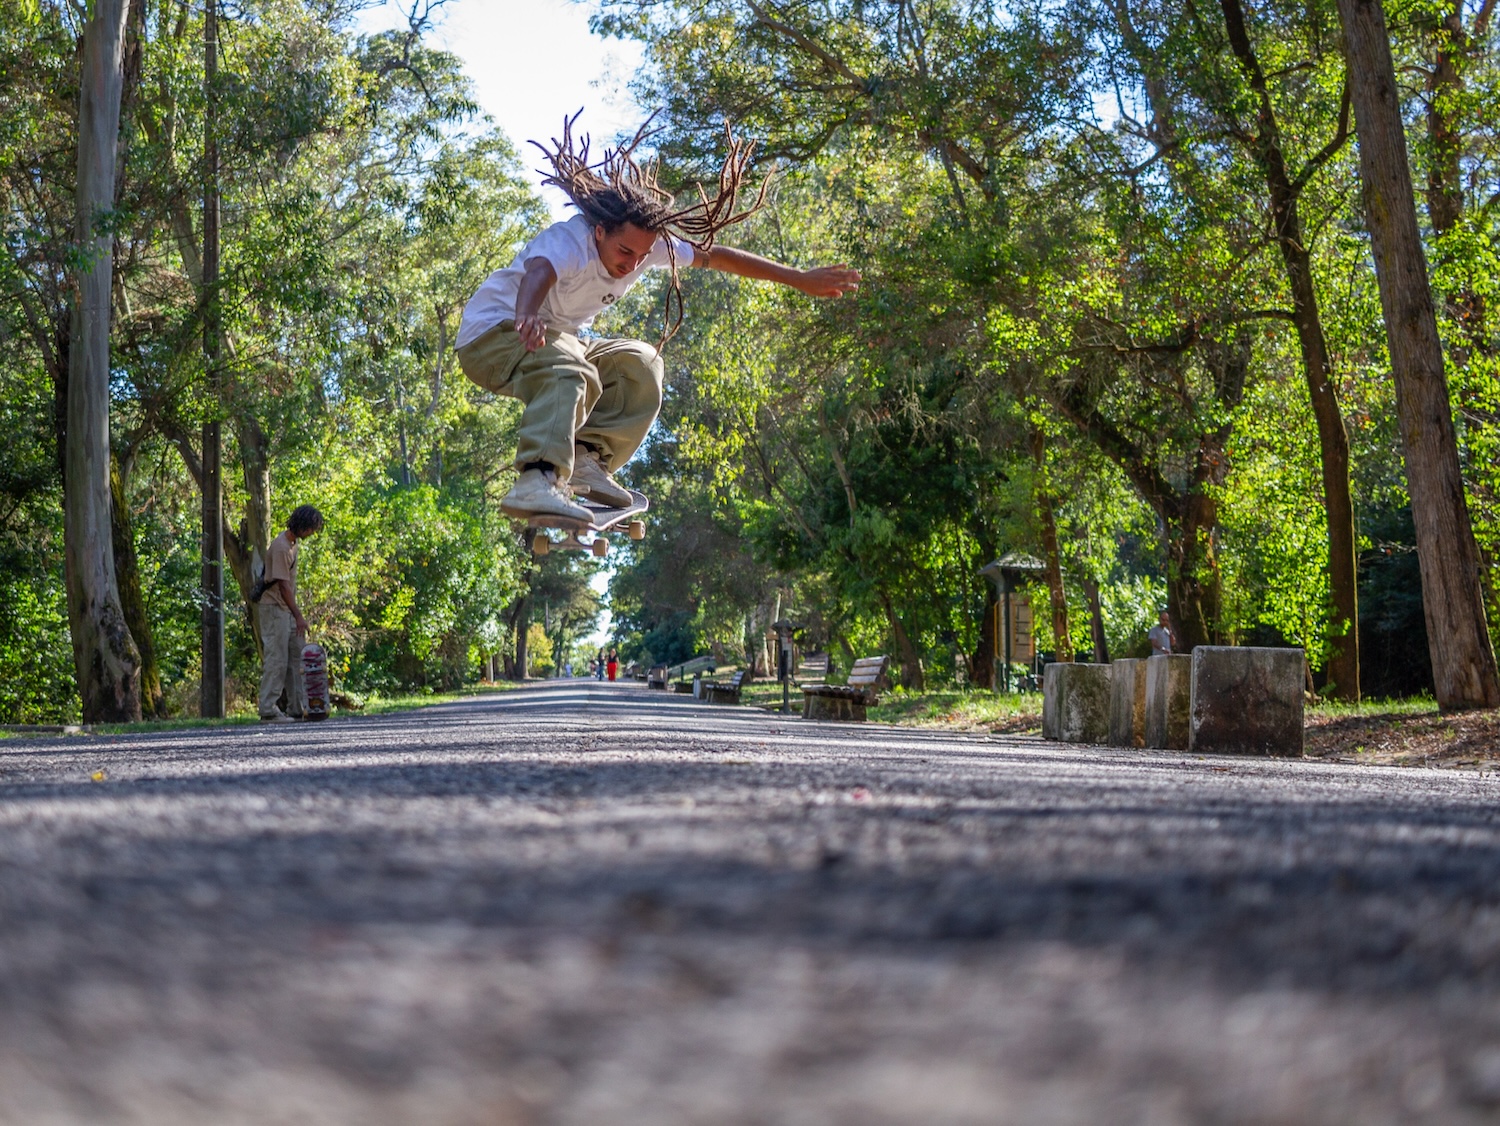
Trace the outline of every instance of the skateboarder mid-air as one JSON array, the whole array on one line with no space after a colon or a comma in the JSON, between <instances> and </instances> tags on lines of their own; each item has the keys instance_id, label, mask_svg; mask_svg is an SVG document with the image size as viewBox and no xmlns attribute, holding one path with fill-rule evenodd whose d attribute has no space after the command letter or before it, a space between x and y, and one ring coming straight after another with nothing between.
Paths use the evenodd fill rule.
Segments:
<instances>
[{"instance_id":1,"label":"skateboarder mid-air","mask_svg":"<svg viewBox=\"0 0 1500 1126\"><path fill-rule=\"evenodd\" d=\"M480 387L524 402L515 464L520 476L500 506L515 517L558 516L587 521L591 513L571 499L575 493L607 506L629 506L632 497L612 476L639 448L661 408L664 370L660 350L682 321L677 268L685 264L783 284L817 297L838 297L857 288L861 274L843 264L802 270L745 251L714 245L719 231L752 215L765 202L765 183L751 206L736 211L738 191L754 147L731 136L716 195L698 191L696 202L681 208L657 182L654 163L639 164L632 154L647 134L644 126L631 142L590 166L587 137L575 148L571 130L577 115L565 122L562 140L542 149L553 169L545 182L559 186L581 213L551 226L532 239L509 266L491 274L466 305L455 347L463 370ZM580 339L580 333L653 267L672 270L663 338L657 347L634 340Z\"/></svg>"}]
</instances>

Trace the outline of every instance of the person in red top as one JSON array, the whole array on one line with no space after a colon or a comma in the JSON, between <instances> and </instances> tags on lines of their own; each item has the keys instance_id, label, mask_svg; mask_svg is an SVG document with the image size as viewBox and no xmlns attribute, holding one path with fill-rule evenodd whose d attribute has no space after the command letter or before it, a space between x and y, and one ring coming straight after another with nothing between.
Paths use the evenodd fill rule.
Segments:
<instances>
[{"instance_id":1,"label":"person in red top","mask_svg":"<svg viewBox=\"0 0 1500 1126\"><path fill-rule=\"evenodd\" d=\"M609 651L607 661L607 676L609 681L615 681L618 667L617 650L612 647Z\"/></svg>"}]
</instances>

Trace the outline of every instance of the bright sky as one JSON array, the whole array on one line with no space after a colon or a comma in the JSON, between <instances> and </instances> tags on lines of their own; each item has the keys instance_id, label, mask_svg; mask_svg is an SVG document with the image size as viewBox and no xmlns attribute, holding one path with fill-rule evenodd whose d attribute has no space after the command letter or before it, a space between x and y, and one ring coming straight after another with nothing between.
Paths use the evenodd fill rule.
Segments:
<instances>
[{"instance_id":1,"label":"bright sky","mask_svg":"<svg viewBox=\"0 0 1500 1126\"><path fill-rule=\"evenodd\" d=\"M564 116L585 109L578 125L600 144L613 141L617 133L634 130L645 117L626 89L641 64L643 51L636 42L596 38L588 29L589 5L573 0L451 0L439 10L432 42L459 57L474 83L478 104L515 143L533 183L540 185L540 154L526 142L559 136ZM362 13L358 27L371 33L405 26L410 6L389 0ZM606 609L590 642L595 648L609 644L610 614ZM556 218L565 218L564 196L554 189L541 189ZM612 568L599 571L590 585L602 594L606 590Z\"/></svg>"},{"instance_id":2,"label":"bright sky","mask_svg":"<svg viewBox=\"0 0 1500 1126\"><path fill-rule=\"evenodd\" d=\"M559 136L564 116L585 109L578 127L594 136L597 147L638 126L644 117L626 88L641 64L643 49L634 41L608 40L592 35L588 29L589 4L576 0L450 0L437 12L434 44L458 56L475 85L478 102L515 144L535 183L541 154L526 142ZM410 6L387 0L362 14L358 26L367 33L404 26ZM562 194L550 188L543 193L556 216L564 217Z\"/></svg>"}]
</instances>

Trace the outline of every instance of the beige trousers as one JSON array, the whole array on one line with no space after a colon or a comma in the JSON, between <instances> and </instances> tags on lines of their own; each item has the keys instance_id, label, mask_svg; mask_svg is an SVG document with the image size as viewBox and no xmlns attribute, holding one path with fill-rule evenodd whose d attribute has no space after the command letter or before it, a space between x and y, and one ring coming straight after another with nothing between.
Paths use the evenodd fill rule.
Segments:
<instances>
[{"instance_id":1,"label":"beige trousers","mask_svg":"<svg viewBox=\"0 0 1500 1126\"><path fill-rule=\"evenodd\" d=\"M263 668L258 699L259 715L263 718L277 714L279 698L285 688L287 696L287 714L298 716L304 714L305 702L301 655L303 643L297 636L293 614L282 606L267 602L257 603L263 646Z\"/></svg>"},{"instance_id":2,"label":"beige trousers","mask_svg":"<svg viewBox=\"0 0 1500 1126\"><path fill-rule=\"evenodd\" d=\"M564 481L572 476L575 441L597 448L607 469L612 471L625 464L641 445L661 409L664 369L660 355L650 345L630 340L583 341L569 333L548 331L542 348L528 353L510 321L504 321L457 351L463 372L484 390L518 399L526 405L519 428L516 468L534 462L550 462Z\"/></svg>"}]
</instances>

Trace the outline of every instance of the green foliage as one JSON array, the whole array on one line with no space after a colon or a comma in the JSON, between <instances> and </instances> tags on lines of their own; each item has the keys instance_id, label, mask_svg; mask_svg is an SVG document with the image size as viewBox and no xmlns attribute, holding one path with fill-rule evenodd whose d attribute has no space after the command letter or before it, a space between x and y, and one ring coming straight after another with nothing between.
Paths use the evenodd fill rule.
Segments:
<instances>
[{"instance_id":1,"label":"green foliage","mask_svg":"<svg viewBox=\"0 0 1500 1126\"><path fill-rule=\"evenodd\" d=\"M406 488L358 489L346 497L329 498L325 531L302 547L299 564L304 609L314 635L324 638L330 647L330 659L355 691L387 691L419 685L450 689L471 677L485 638L498 637L498 612L520 592L521 579L514 554L506 553L497 533L460 501L428 484Z\"/></svg>"},{"instance_id":2,"label":"green foliage","mask_svg":"<svg viewBox=\"0 0 1500 1126\"><path fill-rule=\"evenodd\" d=\"M452 351L463 301L545 221L545 209L521 178L514 145L476 114L469 82L452 56L429 48L420 29L360 38L348 32L345 8L302 0L259 0L222 13L218 134L224 219L220 290L226 365L220 397L205 382L198 222L204 119L201 9L148 6L122 127L123 178L112 224L118 238L112 436L126 486L145 607L169 706L196 711L199 647L197 444L202 421L222 418L230 558L243 563L226 586L231 703L251 697L260 666L252 614L240 596L251 561L298 503L317 503L329 524L302 552L300 596L316 635L329 643L337 686L389 692L454 685L475 676L480 656L502 650L510 633L504 614L525 587L522 547L494 503L506 487L517 409L475 389L459 372ZM71 228L72 118L77 106L76 12L46 3L0 16L0 180L10 204L0 221L10 251L0 265L0 415L15 443L0 471L0 530L18 562L5 570L5 583L26 584L0 625L11 715L55 719L72 709L61 569L53 398L65 375L68 308L62 272Z\"/></svg>"},{"instance_id":3,"label":"green foliage","mask_svg":"<svg viewBox=\"0 0 1500 1126\"><path fill-rule=\"evenodd\" d=\"M1109 5L643 0L597 0L595 27L647 43L641 102L663 106L662 175L687 183L715 166L726 117L784 165L765 212L732 232L734 243L800 267L844 260L865 272L859 295L831 302L699 270L683 277L688 320L671 346L661 424L625 476L653 498L649 537L612 555L609 603L624 660L677 661L698 653L765 666L772 621L794 620L803 650L890 655L906 687L989 675L993 591L978 569L1007 550L1051 558L1067 613L1054 624L1045 582L1029 590L1042 646L1089 651L1092 586L1112 656L1138 652L1159 605L1170 604L1189 640L1297 643L1321 669L1334 638L1319 441L1257 139L1270 112L1298 195L1304 243L1352 458L1367 689L1420 692L1430 676L1389 366L1351 146L1342 139L1344 70L1331 0L1247 7L1265 97L1229 43L1219 8L1135 0ZM514 144L476 114L469 79L416 28L359 38L348 31L347 4L256 0L227 13L219 91L226 368L220 393L205 380L198 196L204 136L200 9L148 5L121 140L112 422L161 677L178 711L196 700L199 425L225 422L226 499L236 584L296 503L319 504L329 525L304 551L301 596L342 686L389 694L454 686L526 637L534 673L576 658L601 609L593 559L529 556L495 503L507 487L519 407L469 385L452 356L463 302L547 217L523 181ZM0 234L0 422L10 442L0 472L0 716L51 720L74 714L60 550L57 401L66 370L78 7L27 0L0 13ZM1500 149L1500 34L1473 11L1423 3L1391 9L1398 61L1427 85L1405 92L1470 502L1495 626L1500 628L1500 348L1495 205L1486 174ZM230 583L229 650L234 691L247 696L259 669L253 621ZM614 308L600 329L655 340L663 295L659 278Z\"/></svg>"}]
</instances>

